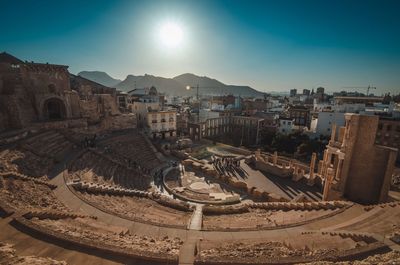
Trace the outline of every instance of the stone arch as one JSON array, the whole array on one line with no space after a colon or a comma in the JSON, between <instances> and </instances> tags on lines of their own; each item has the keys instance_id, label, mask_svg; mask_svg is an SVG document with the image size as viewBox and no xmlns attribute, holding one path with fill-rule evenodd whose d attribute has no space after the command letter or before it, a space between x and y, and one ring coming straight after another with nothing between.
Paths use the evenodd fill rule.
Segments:
<instances>
[{"instance_id":1,"label":"stone arch","mask_svg":"<svg viewBox=\"0 0 400 265\"><path fill-rule=\"evenodd\" d=\"M45 100L42 105L42 115L45 121L46 120L58 120L67 118L67 113L65 104L63 100L59 98L55 97L53 97Z\"/></svg>"}]
</instances>

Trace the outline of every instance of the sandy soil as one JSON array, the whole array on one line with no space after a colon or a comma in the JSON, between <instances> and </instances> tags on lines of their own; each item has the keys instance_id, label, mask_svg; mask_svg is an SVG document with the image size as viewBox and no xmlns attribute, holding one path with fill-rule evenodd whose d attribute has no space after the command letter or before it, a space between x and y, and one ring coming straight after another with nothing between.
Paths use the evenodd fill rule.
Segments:
<instances>
[{"instance_id":1,"label":"sandy soil","mask_svg":"<svg viewBox=\"0 0 400 265\"><path fill-rule=\"evenodd\" d=\"M68 264L64 261L57 261L53 259L33 256L19 256L17 255L15 250L11 244L0 242L0 265L12 264L19 265L64 265Z\"/></svg>"}]
</instances>

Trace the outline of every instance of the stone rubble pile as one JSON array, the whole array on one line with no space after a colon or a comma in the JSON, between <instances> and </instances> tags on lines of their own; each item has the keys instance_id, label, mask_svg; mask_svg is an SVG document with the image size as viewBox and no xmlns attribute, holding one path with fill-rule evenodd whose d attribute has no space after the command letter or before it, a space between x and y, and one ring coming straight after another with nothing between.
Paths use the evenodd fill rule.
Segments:
<instances>
[{"instance_id":1,"label":"stone rubble pile","mask_svg":"<svg viewBox=\"0 0 400 265\"><path fill-rule=\"evenodd\" d=\"M70 210L64 206L61 202L58 201L51 189L51 188L46 185L40 184L35 182L31 180L25 180L10 178L4 178L0 176L1 181L0 190L0 201L6 203L13 208L23 211L34 210L54 210L62 212L70 212Z\"/></svg>"},{"instance_id":2,"label":"stone rubble pile","mask_svg":"<svg viewBox=\"0 0 400 265\"><path fill-rule=\"evenodd\" d=\"M20 256L16 254L16 251L11 244L3 243L5 242L0 242L0 264L26 265L66 265L68 264L64 261L58 261L50 258L46 258L34 256Z\"/></svg>"},{"instance_id":3,"label":"stone rubble pile","mask_svg":"<svg viewBox=\"0 0 400 265\"><path fill-rule=\"evenodd\" d=\"M295 249L285 244L278 242L249 243L235 242L208 249L201 250L200 257L205 260L234 260L239 261L246 260L246 262L257 261L257 262L266 261L273 259L285 257L300 257L311 256L317 258L332 255L337 251L334 249L319 249L311 250L307 248L301 249Z\"/></svg>"},{"instance_id":4,"label":"stone rubble pile","mask_svg":"<svg viewBox=\"0 0 400 265\"><path fill-rule=\"evenodd\" d=\"M74 219L66 219L54 220L33 218L31 221L38 225L65 235L89 241L98 242L114 246L123 249L134 250L140 252L152 252L155 254L159 253L160 254L178 255L180 246L184 243L178 238L170 238L166 236L162 238L155 238L148 236L130 235L129 231L118 231L109 225L98 222L89 221L80 218Z\"/></svg>"}]
</instances>

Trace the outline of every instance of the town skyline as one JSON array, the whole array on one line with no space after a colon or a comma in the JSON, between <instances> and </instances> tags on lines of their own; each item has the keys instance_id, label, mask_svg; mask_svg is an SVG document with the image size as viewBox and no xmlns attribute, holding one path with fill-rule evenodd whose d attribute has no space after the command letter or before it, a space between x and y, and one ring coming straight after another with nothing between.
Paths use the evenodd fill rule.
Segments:
<instances>
[{"instance_id":1,"label":"town skyline","mask_svg":"<svg viewBox=\"0 0 400 265\"><path fill-rule=\"evenodd\" d=\"M28 2L22 8L9 1L3 3L5 14L0 20L5 29L0 39L0 49L21 58L27 58L39 62L49 62L69 65L72 73L83 71L103 71L115 78L124 79L128 74L139 75L147 74L169 78L185 73L191 73L216 79L227 84L248 85L262 92L284 92L292 88L311 89L322 85L329 92L341 91L345 87L376 86L375 95L400 92L400 78L397 73L400 68L400 34L399 29L400 21L395 12L400 4L394 0L382 3L353 1L349 3L339 1L328 4L315 1L306 1L301 4L289 1L290 5L255 1L250 5L240 1L203 1L199 2L165 1L120 1L114 2L100 1L93 3L62 2L53 3L45 1L38 5ZM160 32L167 25L167 40L164 32ZM171 42L168 35L175 34Z\"/></svg>"}]
</instances>

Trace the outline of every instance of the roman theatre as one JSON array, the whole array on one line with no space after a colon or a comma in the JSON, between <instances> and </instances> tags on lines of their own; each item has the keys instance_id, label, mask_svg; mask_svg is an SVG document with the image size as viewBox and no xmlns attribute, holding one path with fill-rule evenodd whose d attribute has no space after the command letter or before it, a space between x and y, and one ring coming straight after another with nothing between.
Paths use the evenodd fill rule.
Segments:
<instances>
[{"instance_id":1,"label":"roman theatre","mask_svg":"<svg viewBox=\"0 0 400 265\"><path fill-rule=\"evenodd\" d=\"M318 160L315 154L308 164L278 155L215 143L205 139L184 149L171 147L166 151L153 144L147 133L136 125L136 118L133 114L121 112L117 105L116 91L85 79L69 74L66 66L25 62L7 54L0 55L0 264L12 264L23 261L29 264L292 264L325 262L329 264L345 261L355 265L358 259L368 263L400 260L400 204L391 184L397 150L380 147L370 143L368 132L378 125L374 118L354 114L346 116L346 126L334 131L322 159ZM364 140L362 152L353 151L360 144L360 139Z\"/></svg>"}]
</instances>

